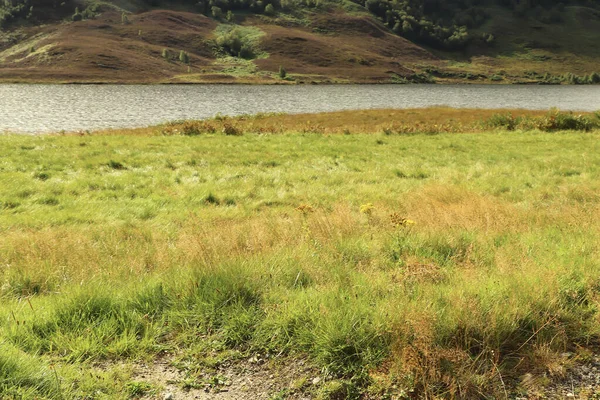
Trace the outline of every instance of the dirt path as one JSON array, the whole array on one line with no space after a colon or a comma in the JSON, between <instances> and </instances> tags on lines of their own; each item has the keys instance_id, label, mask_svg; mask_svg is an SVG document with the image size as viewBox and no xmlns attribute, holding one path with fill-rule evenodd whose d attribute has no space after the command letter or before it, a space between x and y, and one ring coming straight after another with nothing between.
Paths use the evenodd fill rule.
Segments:
<instances>
[{"instance_id":1,"label":"dirt path","mask_svg":"<svg viewBox=\"0 0 600 400\"><path fill-rule=\"evenodd\" d=\"M277 399L307 400L315 398L322 392L327 380L319 370L303 359L271 359L254 356L249 358L233 361L228 361L216 367L193 373L174 366L172 360L168 358L159 359L150 364L138 364L134 367L133 380L147 382L161 390L145 397L145 399L182 400L194 399L207 400L248 400ZM534 376L527 374L523 376L519 388L513 391L509 398L517 400L538 399L600 399L600 353L575 361L562 378L547 376Z\"/></svg>"},{"instance_id":2,"label":"dirt path","mask_svg":"<svg viewBox=\"0 0 600 400\"><path fill-rule=\"evenodd\" d=\"M314 397L308 393L318 386L322 380L319 376L319 371L312 367L304 360L268 360L255 356L248 359L224 364L209 372L201 372L194 374L179 369L173 366L171 361L167 359L160 359L151 364L137 364L134 369L134 380L152 383L155 387L165 388L159 392L145 398L149 399L170 399L177 400L200 399L244 400L257 399L310 399Z\"/></svg>"}]
</instances>

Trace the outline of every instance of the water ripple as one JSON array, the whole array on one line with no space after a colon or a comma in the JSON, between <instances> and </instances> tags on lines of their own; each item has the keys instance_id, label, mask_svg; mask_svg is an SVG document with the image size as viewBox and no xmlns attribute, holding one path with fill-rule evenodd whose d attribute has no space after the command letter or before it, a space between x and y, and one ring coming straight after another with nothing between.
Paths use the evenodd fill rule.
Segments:
<instances>
[{"instance_id":1,"label":"water ripple","mask_svg":"<svg viewBox=\"0 0 600 400\"><path fill-rule=\"evenodd\" d=\"M0 131L34 133L145 126L178 119L198 119L211 117L218 113L228 115L251 114L262 112L278 112L295 113L378 108L413 108L442 105L454 107L547 109L553 107L565 110L593 111L600 109L600 86L537 86L479 85L352 85L288 86L200 85L31 85L7 84L0 86Z\"/></svg>"}]
</instances>

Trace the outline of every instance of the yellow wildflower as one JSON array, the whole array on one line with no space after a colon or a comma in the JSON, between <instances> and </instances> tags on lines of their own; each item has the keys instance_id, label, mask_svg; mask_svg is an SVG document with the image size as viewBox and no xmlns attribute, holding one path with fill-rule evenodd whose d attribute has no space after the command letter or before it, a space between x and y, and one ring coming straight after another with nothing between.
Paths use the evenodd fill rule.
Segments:
<instances>
[{"instance_id":1,"label":"yellow wildflower","mask_svg":"<svg viewBox=\"0 0 600 400\"><path fill-rule=\"evenodd\" d=\"M366 214L367 215L371 215L373 211L375 208L373 204L372 203L368 203L360 206L360 213Z\"/></svg>"},{"instance_id":2,"label":"yellow wildflower","mask_svg":"<svg viewBox=\"0 0 600 400\"><path fill-rule=\"evenodd\" d=\"M397 213L393 213L390 215L390 219L392 224L394 228L404 227L415 224L415 221L406 218L401 216Z\"/></svg>"}]
</instances>

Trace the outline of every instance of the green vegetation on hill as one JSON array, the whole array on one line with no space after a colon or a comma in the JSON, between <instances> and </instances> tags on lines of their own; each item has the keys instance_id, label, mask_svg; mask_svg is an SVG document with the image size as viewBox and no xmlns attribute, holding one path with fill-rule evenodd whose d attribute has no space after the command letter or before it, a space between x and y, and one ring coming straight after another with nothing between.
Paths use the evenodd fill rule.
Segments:
<instances>
[{"instance_id":1,"label":"green vegetation on hill","mask_svg":"<svg viewBox=\"0 0 600 400\"><path fill-rule=\"evenodd\" d=\"M216 38L215 40L219 49L223 54L244 59L251 59L265 56L260 49L259 43L261 37L265 35L260 29L253 27L238 26L226 24L219 25L215 33Z\"/></svg>"},{"instance_id":2,"label":"green vegetation on hill","mask_svg":"<svg viewBox=\"0 0 600 400\"><path fill-rule=\"evenodd\" d=\"M524 1L508 0L365 0L359 2L388 25L388 27L398 34L421 43L436 47L452 50L463 48L474 42L481 44L493 45L495 38L491 33L481 32L477 35L469 34L469 29L483 27L485 23L494 18L494 6L499 6L512 11L516 23L526 23L526 18L531 17L545 23L559 23L563 21L566 7L565 1L559 0L530 0ZM597 2L590 0L566 0L567 5L584 5L593 9L596 16L600 16L600 6Z\"/></svg>"},{"instance_id":3,"label":"green vegetation on hill","mask_svg":"<svg viewBox=\"0 0 600 400\"><path fill-rule=\"evenodd\" d=\"M284 125L280 134L252 134L285 118L306 124L307 118L280 116L214 120L204 123L221 129L199 131L193 136L175 134L189 122L142 130L114 132L110 135L4 136L0 181L0 398L133 398L161 391L152 374L136 375L132 366L158 358L180 370L175 383L185 389L218 390L229 382L221 373L234 363L264 357L287 360L307 360L321 371L320 381L309 375L270 396L277 399L300 394L321 399L398 397L459 398L538 396L570 363L589 356L588 346L600 339L600 224L600 152L595 115L502 113L487 121L494 131L475 133L444 133L383 129L376 134L363 134L357 123L390 122L392 110L312 116L313 123L337 123L341 134L319 134L318 126ZM475 127L473 113L441 109L457 126ZM428 113L406 112L405 122Z\"/></svg>"}]
</instances>

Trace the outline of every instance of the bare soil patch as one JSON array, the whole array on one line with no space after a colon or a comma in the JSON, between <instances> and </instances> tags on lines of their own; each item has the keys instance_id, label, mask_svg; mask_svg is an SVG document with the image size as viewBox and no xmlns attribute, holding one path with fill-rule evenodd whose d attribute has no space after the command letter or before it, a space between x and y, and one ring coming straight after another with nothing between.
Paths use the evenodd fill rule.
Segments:
<instances>
[{"instance_id":1,"label":"bare soil patch","mask_svg":"<svg viewBox=\"0 0 600 400\"><path fill-rule=\"evenodd\" d=\"M214 399L231 400L270 399L275 396L280 395L287 399L308 399L312 397L309 393L323 381L319 375L319 371L304 359L270 359L259 356L253 356L246 359L226 362L214 369L210 368L197 370L189 370L175 367L171 359L165 358L159 359L152 363L145 363L137 364L134 368L134 380L148 382L162 390L146 398L159 399L170 398L175 400L186 399Z\"/></svg>"}]
</instances>

